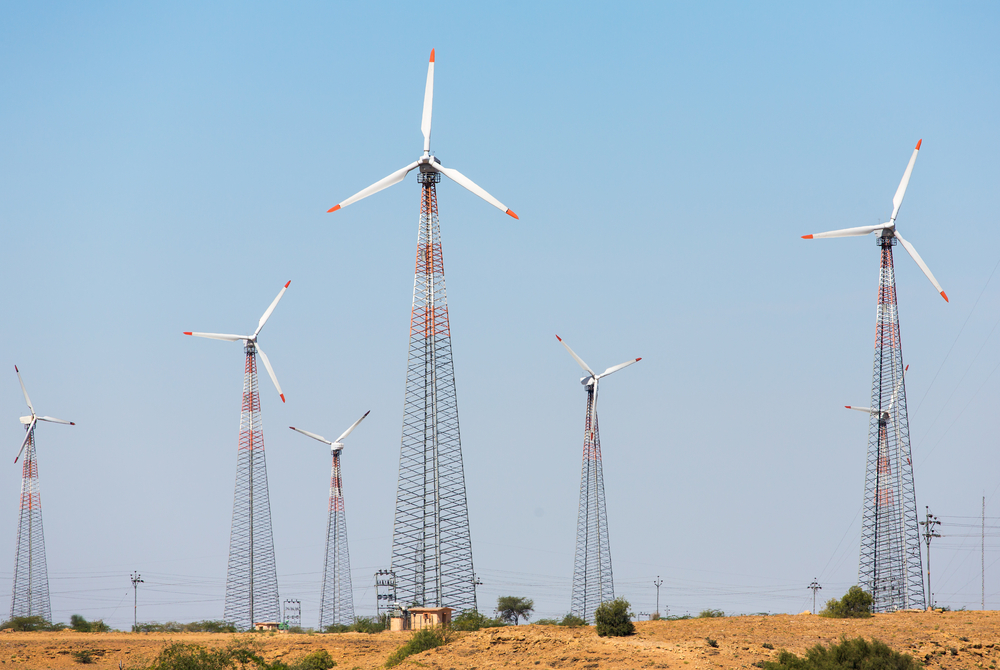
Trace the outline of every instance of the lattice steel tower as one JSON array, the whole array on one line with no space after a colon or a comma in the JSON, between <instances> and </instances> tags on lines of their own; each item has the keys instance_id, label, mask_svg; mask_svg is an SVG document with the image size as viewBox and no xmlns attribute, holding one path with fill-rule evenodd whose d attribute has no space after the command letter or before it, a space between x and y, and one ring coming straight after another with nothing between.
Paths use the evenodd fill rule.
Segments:
<instances>
[{"instance_id":1,"label":"lattice steel tower","mask_svg":"<svg viewBox=\"0 0 1000 670\"><path fill-rule=\"evenodd\" d=\"M437 204L436 185L443 174L515 219L516 214L456 169L445 167L430 151L435 52L430 51L421 125L424 140L423 153L418 159L327 210L332 213L401 181L410 171L419 168L421 200L402 435L392 557L400 603L407 605L448 606L463 610L477 607L452 355Z\"/></svg>"},{"instance_id":2,"label":"lattice steel tower","mask_svg":"<svg viewBox=\"0 0 1000 670\"><path fill-rule=\"evenodd\" d=\"M874 597L873 611L886 612L902 609L924 608L925 602L920 542L909 435L904 375L895 287L892 248L897 240L891 233L877 238L881 251L880 287L879 287L869 433L859 568L859 584Z\"/></svg>"},{"instance_id":3,"label":"lattice steel tower","mask_svg":"<svg viewBox=\"0 0 1000 670\"><path fill-rule=\"evenodd\" d=\"M898 241L912 258L947 302L947 296L914 247L898 233L896 221L922 141L917 142L893 199L893 210L889 221L872 226L865 226L802 236L806 239L858 236L876 233L881 256L871 402L870 407L846 407L869 413L870 418L858 583L873 596L873 611L878 612L925 608L925 593L921 565L921 552L908 423L904 376L906 368L903 363L897 306L892 248Z\"/></svg>"},{"instance_id":4,"label":"lattice steel tower","mask_svg":"<svg viewBox=\"0 0 1000 670\"><path fill-rule=\"evenodd\" d=\"M642 359L637 358L607 369L598 375L557 335L559 340L584 371L589 374L580 380L587 394L583 453L571 609L572 614L591 622L597 607L603 602L614 599L613 577L597 413L598 382L602 378Z\"/></svg>"},{"instance_id":5,"label":"lattice steel tower","mask_svg":"<svg viewBox=\"0 0 1000 670\"><path fill-rule=\"evenodd\" d=\"M259 355L283 402L285 398L268 359L258 342L259 334L290 284L290 280L284 285L261 318L253 335L248 336L195 332L184 332L188 335L226 341L240 341L244 343L245 365L233 511L225 597L224 620L244 630L261 621L279 621L280 608L271 522L256 359Z\"/></svg>"},{"instance_id":6,"label":"lattice steel tower","mask_svg":"<svg viewBox=\"0 0 1000 670\"><path fill-rule=\"evenodd\" d=\"M295 427L289 428L330 446L332 455L331 479L329 495L328 518L320 603L319 624L321 631L332 625L349 625L355 621L345 508L341 469L341 453L344 447L343 441L368 416L368 411L333 442L321 436Z\"/></svg>"},{"instance_id":7,"label":"lattice steel tower","mask_svg":"<svg viewBox=\"0 0 1000 670\"><path fill-rule=\"evenodd\" d=\"M10 617L39 616L48 621L52 620L43 529L37 461L34 438L37 421L76 425L71 422L46 416L37 416L16 366L16 371L30 414L19 419L25 425L26 433L14 463L24 454L18 528Z\"/></svg>"}]
</instances>

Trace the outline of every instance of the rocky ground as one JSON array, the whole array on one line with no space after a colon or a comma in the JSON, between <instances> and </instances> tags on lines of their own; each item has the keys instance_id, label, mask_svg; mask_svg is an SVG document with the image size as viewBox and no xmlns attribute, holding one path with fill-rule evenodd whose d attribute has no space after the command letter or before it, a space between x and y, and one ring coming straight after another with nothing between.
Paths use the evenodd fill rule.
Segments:
<instances>
[{"instance_id":1,"label":"rocky ground","mask_svg":"<svg viewBox=\"0 0 1000 670\"><path fill-rule=\"evenodd\" d=\"M399 667L467 670L503 668L609 669L670 668L689 670L716 668L752 668L756 661L773 658L783 648L800 654L815 644L836 642L841 636L878 638L897 650L913 655L929 668L995 668L1000 649L1000 612L904 612L857 620L835 620L806 615L749 616L637 623L637 635L625 638L599 638L593 627L571 628L528 625L456 634L448 645L411 657ZM85 667L138 669L146 665L167 645L176 641L216 648L228 644L235 636L211 634L53 633L16 633L5 631L0 635L0 667L55 669L81 668L73 653L89 650L95 662ZM380 668L390 653L407 641L409 633L385 633L370 635L356 633L303 635L285 634L259 634L250 636L263 644L267 659L281 659L290 663L315 650L326 649L337 662L337 670Z\"/></svg>"}]
</instances>

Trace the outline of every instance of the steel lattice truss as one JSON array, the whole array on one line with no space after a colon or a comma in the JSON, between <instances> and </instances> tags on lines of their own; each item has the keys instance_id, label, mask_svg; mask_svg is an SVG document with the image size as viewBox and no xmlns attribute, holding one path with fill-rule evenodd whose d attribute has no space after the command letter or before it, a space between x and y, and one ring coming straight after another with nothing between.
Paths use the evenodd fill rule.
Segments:
<instances>
[{"instance_id":1,"label":"steel lattice truss","mask_svg":"<svg viewBox=\"0 0 1000 670\"><path fill-rule=\"evenodd\" d=\"M52 619L47 571L34 434L34 428L30 428L22 468L22 478L19 521L10 617L39 616L48 621Z\"/></svg>"},{"instance_id":2,"label":"steel lattice truss","mask_svg":"<svg viewBox=\"0 0 1000 670\"><path fill-rule=\"evenodd\" d=\"M417 248L403 423L393 542L392 569L396 573L398 598L403 605L448 606L461 610L476 608L473 566L445 283L435 184L441 178L439 173L421 171L422 196Z\"/></svg>"},{"instance_id":3,"label":"steel lattice truss","mask_svg":"<svg viewBox=\"0 0 1000 670\"><path fill-rule=\"evenodd\" d=\"M241 629L249 629L258 621L279 621L280 609L271 523L263 436L257 378L256 349L253 342L247 342L245 347L246 359L231 537L227 579L224 618Z\"/></svg>"},{"instance_id":4,"label":"steel lattice truss","mask_svg":"<svg viewBox=\"0 0 1000 670\"><path fill-rule=\"evenodd\" d=\"M892 249L895 237L883 236L878 239L881 249L881 266L873 372L873 378L859 574L859 584L873 595L875 613L926 607L921 564L921 553L908 425L906 398L894 275Z\"/></svg>"},{"instance_id":5,"label":"steel lattice truss","mask_svg":"<svg viewBox=\"0 0 1000 670\"><path fill-rule=\"evenodd\" d=\"M341 474L341 449L333 449L326 550L323 572L319 627L321 631L332 625L341 624L348 625L354 622L354 612L346 520Z\"/></svg>"},{"instance_id":6,"label":"steel lattice truss","mask_svg":"<svg viewBox=\"0 0 1000 670\"><path fill-rule=\"evenodd\" d=\"M587 403L576 544L571 612L589 622L593 622L594 612L600 603L614 599L613 579L599 434L596 407L596 383L587 387Z\"/></svg>"}]
</instances>

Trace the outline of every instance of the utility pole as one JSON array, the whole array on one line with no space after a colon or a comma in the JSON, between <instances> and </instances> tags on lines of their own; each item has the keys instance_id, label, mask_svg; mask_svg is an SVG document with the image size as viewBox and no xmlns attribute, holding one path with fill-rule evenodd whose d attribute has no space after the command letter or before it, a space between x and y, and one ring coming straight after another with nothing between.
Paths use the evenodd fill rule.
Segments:
<instances>
[{"instance_id":1,"label":"utility pole","mask_svg":"<svg viewBox=\"0 0 1000 670\"><path fill-rule=\"evenodd\" d=\"M927 548L928 557L927 570L927 589L928 593L929 609L933 609L933 593L931 589L931 565L930 546L932 538L939 538L942 536L937 532L936 527L941 524L940 520L929 512L929 507L925 505L925 521L919 522L920 525L924 526L924 530L923 534Z\"/></svg>"},{"instance_id":2,"label":"utility pole","mask_svg":"<svg viewBox=\"0 0 1000 670\"><path fill-rule=\"evenodd\" d=\"M137 632L137 584L145 582L137 572L133 572L131 576L131 581L134 592L134 621L133 632Z\"/></svg>"},{"instance_id":3,"label":"utility pole","mask_svg":"<svg viewBox=\"0 0 1000 670\"><path fill-rule=\"evenodd\" d=\"M816 591L822 589L822 587L814 577L814 579L811 584L807 587L813 591L813 614L816 614Z\"/></svg>"},{"instance_id":4,"label":"utility pole","mask_svg":"<svg viewBox=\"0 0 1000 670\"><path fill-rule=\"evenodd\" d=\"M981 606L981 610L985 610L985 504L986 500L984 495L982 499L982 514L981 537Z\"/></svg>"},{"instance_id":5,"label":"utility pole","mask_svg":"<svg viewBox=\"0 0 1000 670\"><path fill-rule=\"evenodd\" d=\"M656 589L656 608L655 612L658 619L660 617L659 608L659 589L663 582L659 575L658 575L656 580L653 582Z\"/></svg>"}]
</instances>

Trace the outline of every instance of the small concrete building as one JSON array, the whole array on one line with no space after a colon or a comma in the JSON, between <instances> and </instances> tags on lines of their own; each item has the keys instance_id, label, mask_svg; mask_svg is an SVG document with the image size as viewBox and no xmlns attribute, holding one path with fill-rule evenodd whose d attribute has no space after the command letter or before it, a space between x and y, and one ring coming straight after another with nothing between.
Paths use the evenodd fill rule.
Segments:
<instances>
[{"instance_id":1,"label":"small concrete building","mask_svg":"<svg viewBox=\"0 0 1000 670\"><path fill-rule=\"evenodd\" d=\"M265 632L270 631L280 631L280 622L255 622L254 625L254 631L261 631Z\"/></svg>"},{"instance_id":2,"label":"small concrete building","mask_svg":"<svg viewBox=\"0 0 1000 670\"><path fill-rule=\"evenodd\" d=\"M453 608L447 607L411 607L401 612L402 616L392 616L390 626L391 631L416 630L445 626L451 623Z\"/></svg>"}]
</instances>

